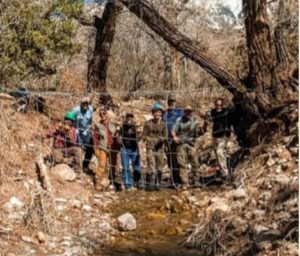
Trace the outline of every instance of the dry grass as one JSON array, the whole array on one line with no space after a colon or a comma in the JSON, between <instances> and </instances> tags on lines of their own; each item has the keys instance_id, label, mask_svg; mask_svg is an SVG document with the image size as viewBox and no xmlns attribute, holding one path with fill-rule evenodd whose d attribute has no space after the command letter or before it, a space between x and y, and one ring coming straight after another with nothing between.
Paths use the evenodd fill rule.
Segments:
<instances>
[{"instance_id":1,"label":"dry grass","mask_svg":"<svg viewBox=\"0 0 300 256\"><path fill-rule=\"evenodd\" d=\"M41 230L45 232L50 233L53 229L54 225L52 224L57 217L56 210L52 195L45 191L41 189L34 191L30 194L30 198L26 204L26 213L24 217L24 224L28 230Z\"/></svg>"},{"instance_id":2,"label":"dry grass","mask_svg":"<svg viewBox=\"0 0 300 256\"><path fill-rule=\"evenodd\" d=\"M196 226L192 233L184 243L184 247L185 246L189 248L194 248L199 250L199 254L204 255L210 256L217 255L230 255L230 250L226 247L231 244L236 238L235 233L234 235L234 230L230 230L230 226L231 220L230 218L223 218L217 212L208 219L204 219L201 223Z\"/></svg>"}]
</instances>

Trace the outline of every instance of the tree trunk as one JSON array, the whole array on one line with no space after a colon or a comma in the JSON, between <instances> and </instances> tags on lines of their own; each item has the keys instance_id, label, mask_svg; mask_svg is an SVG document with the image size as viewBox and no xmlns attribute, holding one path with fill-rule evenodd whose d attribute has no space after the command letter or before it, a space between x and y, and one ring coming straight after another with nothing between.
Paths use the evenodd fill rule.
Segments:
<instances>
[{"instance_id":1,"label":"tree trunk","mask_svg":"<svg viewBox=\"0 0 300 256\"><path fill-rule=\"evenodd\" d=\"M293 71L297 68L298 62L294 61L293 60L288 48L288 36L287 29L291 26L292 22L291 12L292 4L292 0L280 0L278 6L278 13L277 24L274 30L274 39L276 54L276 62L277 66L276 69L281 80L287 80L293 76Z\"/></svg>"},{"instance_id":2,"label":"tree trunk","mask_svg":"<svg viewBox=\"0 0 300 256\"><path fill-rule=\"evenodd\" d=\"M97 30L96 39L93 57L88 66L88 91L95 91L100 94L99 99L99 103L106 106L112 104L112 99L107 90L106 83L107 70L111 47L115 33L116 23L118 13L121 7L114 1L109 1L106 5L103 14L102 18L95 17L95 26Z\"/></svg>"},{"instance_id":3,"label":"tree trunk","mask_svg":"<svg viewBox=\"0 0 300 256\"><path fill-rule=\"evenodd\" d=\"M278 80L275 71L275 60L272 47L272 43L270 29L267 18L267 0L243 0L243 11L245 18L245 25L247 41L248 52L249 70L248 77L246 81L246 86L250 89L255 89L258 106L260 108L261 112L269 110L274 102L277 88L278 84Z\"/></svg>"}]
</instances>

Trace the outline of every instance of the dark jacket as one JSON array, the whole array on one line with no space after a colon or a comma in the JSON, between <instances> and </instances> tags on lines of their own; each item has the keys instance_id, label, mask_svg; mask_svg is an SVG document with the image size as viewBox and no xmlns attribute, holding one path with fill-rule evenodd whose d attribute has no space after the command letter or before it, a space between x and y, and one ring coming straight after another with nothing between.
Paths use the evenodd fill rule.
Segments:
<instances>
[{"instance_id":1,"label":"dark jacket","mask_svg":"<svg viewBox=\"0 0 300 256\"><path fill-rule=\"evenodd\" d=\"M136 126L134 124L130 124L124 123L123 124L120 129L120 134L122 141L123 146L127 149L130 149L134 151L138 149L138 139Z\"/></svg>"},{"instance_id":2,"label":"dark jacket","mask_svg":"<svg viewBox=\"0 0 300 256\"><path fill-rule=\"evenodd\" d=\"M224 136L229 137L231 133L231 129L233 116L233 109L225 108L224 108L219 112L218 113L216 109L212 109L210 114L213 124L213 137L218 138L222 137Z\"/></svg>"}]
</instances>

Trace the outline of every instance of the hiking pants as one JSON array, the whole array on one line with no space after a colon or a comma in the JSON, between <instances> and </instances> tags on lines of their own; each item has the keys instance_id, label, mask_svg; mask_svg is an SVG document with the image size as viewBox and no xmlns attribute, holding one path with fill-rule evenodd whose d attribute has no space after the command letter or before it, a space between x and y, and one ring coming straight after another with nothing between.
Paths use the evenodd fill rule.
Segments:
<instances>
[{"instance_id":1,"label":"hiking pants","mask_svg":"<svg viewBox=\"0 0 300 256\"><path fill-rule=\"evenodd\" d=\"M179 168L178 164L176 151L177 145L176 143L172 141L172 142L169 143L166 151L167 159L167 163L169 168L171 172L172 178L171 182L172 182L175 184L180 184L181 181L179 173Z\"/></svg>"},{"instance_id":2,"label":"hiking pants","mask_svg":"<svg viewBox=\"0 0 300 256\"><path fill-rule=\"evenodd\" d=\"M152 175L157 175L157 171L162 171L162 170L164 166L164 153L162 149L157 151L152 150L148 148L146 153L147 155L147 163L148 167L147 168L146 173Z\"/></svg>"},{"instance_id":3,"label":"hiking pants","mask_svg":"<svg viewBox=\"0 0 300 256\"><path fill-rule=\"evenodd\" d=\"M214 138L214 146L216 157L220 167L221 175L223 176L227 176L229 172L227 164L227 158L226 160L227 155L226 150L227 150L227 146L228 138L225 136L218 138Z\"/></svg>"},{"instance_id":4,"label":"hiking pants","mask_svg":"<svg viewBox=\"0 0 300 256\"><path fill-rule=\"evenodd\" d=\"M98 166L97 166L95 175L97 178L101 178L105 176L107 173L107 164L108 156L106 151L102 149L98 148L96 149L95 150L95 156L97 157L98 161Z\"/></svg>"},{"instance_id":5,"label":"hiking pants","mask_svg":"<svg viewBox=\"0 0 300 256\"><path fill-rule=\"evenodd\" d=\"M123 169L122 174L123 182L125 186L126 189L131 188L133 185L133 180L136 184L140 180L141 176L140 157L138 149L134 150L129 149L122 146L121 151L121 160ZM133 173L133 178L132 176L130 168L130 164L132 165Z\"/></svg>"},{"instance_id":6,"label":"hiking pants","mask_svg":"<svg viewBox=\"0 0 300 256\"><path fill-rule=\"evenodd\" d=\"M181 179L182 185L189 185L188 182L189 181L188 164L192 165L191 166L191 172L193 183L198 182L200 178L200 174L198 168L198 162L196 149L192 146L186 143L182 143L184 144L178 144L177 147L177 159L179 167L179 175Z\"/></svg>"}]
</instances>

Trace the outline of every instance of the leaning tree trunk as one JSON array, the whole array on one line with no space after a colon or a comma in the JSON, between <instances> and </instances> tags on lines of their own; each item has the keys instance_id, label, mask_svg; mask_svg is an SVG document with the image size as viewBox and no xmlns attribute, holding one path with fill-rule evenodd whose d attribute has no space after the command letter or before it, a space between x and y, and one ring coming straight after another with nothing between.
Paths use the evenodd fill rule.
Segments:
<instances>
[{"instance_id":1,"label":"leaning tree trunk","mask_svg":"<svg viewBox=\"0 0 300 256\"><path fill-rule=\"evenodd\" d=\"M91 60L88 66L88 91L97 91L100 95L99 100L99 104L107 106L112 103L112 99L107 90L106 84L107 70L111 47L115 33L116 23L117 18L119 11L121 7L114 1L109 1L106 5L102 18L95 17L95 26L97 30L96 39L93 58Z\"/></svg>"}]
</instances>

